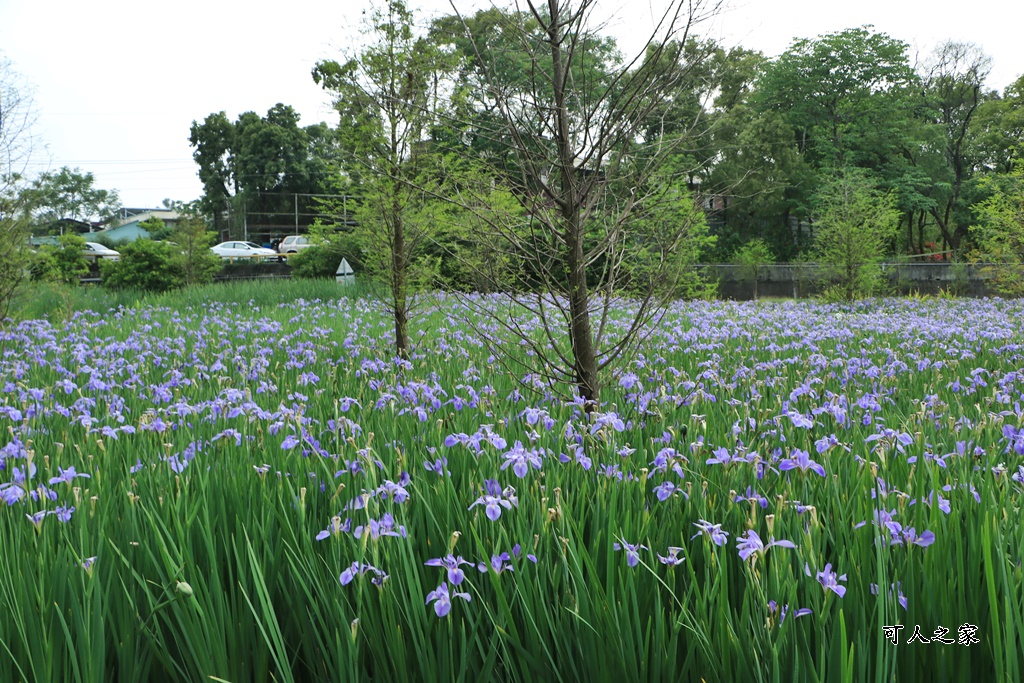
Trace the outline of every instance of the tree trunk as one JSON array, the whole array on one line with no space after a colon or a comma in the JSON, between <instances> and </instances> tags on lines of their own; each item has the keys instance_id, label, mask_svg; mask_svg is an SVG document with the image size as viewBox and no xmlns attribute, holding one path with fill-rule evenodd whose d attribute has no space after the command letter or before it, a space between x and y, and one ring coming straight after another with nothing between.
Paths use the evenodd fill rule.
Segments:
<instances>
[{"instance_id":1,"label":"tree trunk","mask_svg":"<svg viewBox=\"0 0 1024 683\"><path fill-rule=\"evenodd\" d=\"M906 248L908 252L913 253L913 209L911 209L906 215Z\"/></svg>"},{"instance_id":2,"label":"tree trunk","mask_svg":"<svg viewBox=\"0 0 1024 683\"><path fill-rule=\"evenodd\" d=\"M589 307L589 294L586 281L585 261L583 257L582 230L574 229L575 243L570 250L569 267L569 299L571 320L570 337L575 365L575 380L580 394L587 402L588 413L598 404L600 389L598 378L596 351L594 346Z\"/></svg>"},{"instance_id":3,"label":"tree trunk","mask_svg":"<svg viewBox=\"0 0 1024 683\"><path fill-rule=\"evenodd\" d=\"M578 180L575 155L572 144L566 93L568 82L562 51L562 11L557 0L548 0L549 20L547 33L552 55L552 79L556 121L555 140L557 146L560 196L558 200L563 220L563 241L567 254L570 324L570 339L574 364L574 379L581 397L586 401L588 413L599 404L600 387L598 378L597 359L590 316L590 304L586 273L586 259L584 253L584 227L581 223L581 207L576 184Z\"/></svg>"},{"instance_id":4,"label":"tree trunk","mask_svg":"<svg viewBox=\"0 0 1024 683\"><path fill-rule=\"evenodd\" d=\"M393 218L392 269L392 289L396 353L401 359L409 359L409 343L407 331L408 316L407 283L404 224L399 200L396 195Z\"/></svg>"},{"instance_id":5,"label":"tree trunk","mask_svg":"<svg viewBox=\"0 0 1024 683\"><path fill-rule=\"evenodd\" d=\"M925 253L924 242L924 228L925 226L927 213L923 209L918 220L918 249L921 254Z\"/></svg>"}]
</instances>

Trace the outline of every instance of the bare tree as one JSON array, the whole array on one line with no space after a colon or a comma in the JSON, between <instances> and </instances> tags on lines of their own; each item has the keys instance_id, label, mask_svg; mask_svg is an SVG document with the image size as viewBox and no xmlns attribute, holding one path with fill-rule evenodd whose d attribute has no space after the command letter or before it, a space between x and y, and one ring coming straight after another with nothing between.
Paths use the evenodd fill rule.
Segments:
<instances>
[{"instance_id":1,"label":"bare tree","mask_svg":"<svg viewBox=\"0 0 1024 683\"><path fill-rule=\"evenodd\" d=\"M690 171L681 152L700 122L692 118L681 127L678 112L683 103L677 95L706 54L688 55L685 47L697 23L717 12L715 0L669 0L642 52L631 59L619 58L592 17L598 0L524 0L511 12L498 12L496 31L525 62L520 79L510 78L508 54L496 54L488 37L473 33L479 24L460 16L465 38L472 43L483 104L496 125L480 134L507 144L508 153L498 162L500 181L511 187L523 210L514 214L475 210L486 203L486 194L456 186L449 198L474 213L488 243L500 242L518 264L518 285L502 287L512 311L529 311L534 319L524 324L518 316L483 305L480 309L509 332L515 346L525 345L532 351L529 368L552 383L571 382L590 407L598 405L601 387L600 373L640 340L678 287L706 227L702 212L695 206L685 180ZM502 353L507 363L522 357L522 353Z\"/></svg>"},{"instance_id":2,"label":"bare tree","mask_svg":"<svg viewBox=\"0 0 1024 683\"><path fill-rule=\"evenodd\" d=\"M26 208L22 204L22 184L33 150L31 128L36 114L28 87L14 70L9 60L0 56L0 324L7 318L14 295L24 279L26 247L28 236Z\"/></svg>"}]
</instances>

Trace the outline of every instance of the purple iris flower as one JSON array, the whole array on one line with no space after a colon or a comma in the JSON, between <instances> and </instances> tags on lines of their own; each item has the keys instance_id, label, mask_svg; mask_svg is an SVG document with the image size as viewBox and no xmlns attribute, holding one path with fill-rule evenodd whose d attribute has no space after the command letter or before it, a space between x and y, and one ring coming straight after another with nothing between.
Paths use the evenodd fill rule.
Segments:
<instances>
[{"instance_id":1,"label":"purple iris flower","mask_svg":"<svg viewBox=\"0 0 1024 683\"><path fill-rule=\"evenodd\" d=\"M779 616L779 627L783 624L788 612L789 604L782 606L781 611L775 600L772 600L767 603L770 617L774 617L777 613ZM809 608L799 608L794 613L794 618L797 618L808 615L813 614L813 610Z\"/></svg>"},{"instance_id":2,"label":"purple iris flower","mask_svg":"<svg viewBox=\"0 0 1024 683\"><path fill-rule=\"evenodd\" d=\"M823 437L815 441L815 446L816 452L820 454L828 452L834 447L839 445L839 442L835 434L831 434L827 437Z\"/></svg>"},{"instance_id":3,"label":"purple iris flower","mask_svg":"<svg viewBox=\"0 0 1024 683\"><path fill-rule=\"evenodd\" d=\"M603 413L595 412L591 414L592 423L590 429L591 435L595 435L605 427L609 427L616 432L623 432L626 428L626 424L615 412Z\"/></svg>"},{"instance_id":4,"label":"purple iris flower","mask_svg":"<svg viewBox=\"0 0 1024 683\"><path fill-rule=\"evenodd\" d=\"M1011 478L1018 483L1024 485L1024 465L1019 465L1017 472L1013 474Z\"/></svg>"},{"instance_id":5,"label":"purple iris flower","mask_svg":"<svg viewBox=\"0 0 1024 683\"><path fill-rule=\"evenodd\" d=\"M25 471L23 471L20 467L16 466L12 468L12 481L16 484L24 486L27 480L31 480L35 476L37 469L35 463L30 462Z\"/></svg>"},{"instance_id":6,"label":"purple iris flower","mask_svg":"<svg viewBox=\"0 0 1024 683\"><path fill-rule=\"evenodd\" d=\"M433 591L427 594L425 604L429 604L434 601L434 611L439 618L445 617L450 613L452 606L451 597L459 597L470 603L472 598L468 593L450 592L447 583L442 583Z\"/></svg>"},{"instance_id":7,"label":"purple iris flower","mask_svg":"<svg viewBox=\"0 0 1024 683\"><path fill-rule=\"evenodd\" d=\"M906 596L902 593L900 583L898 582L894 584L890 584L890 590L889 595L892 596L893 592L896 592L898 596L898 602L906 611L908 608L908 601ZM877 595L879 588L878 584L872 583L869 586L871 594Z\"/></svg>"},{"instance_id":8,"label":"purple iris flower","mask_svg":"<svg viewBox=\"0 0 1024 683\"><path fill-rule=\"evenodd\" d=\"M831 563L827 563L823 571L817 573L817 579L825 590L831 590L841 598L845 595L847 588L838 584L839 580L844 582L848 579L846 574L840 575L833 571ZM810 576L810 568L805 564L805 573Z\"/></svg>"},{"instance_id":9,"label":"purple iris flower","mask_svg":"<svg viewBox=\"0 0 1024 683\"><path fill-rule=\"evenodd\" d=\"M719 447L713 451L713 457L706 460L706 465L723 465L727 466L735 462L745 462L744 458L737 456L733 456L725 447Z\"/></svg>"},{"instance_id":10,"label":"purple iris flower","mask_svg":"<svg viewBox=\"0 0 1024 683\"><path fill-rule=\"evenodd\" d=\"M1011 449L1019 455L1024 455L1024 428L1019 429L1007 424L1003 426L1002 432L1004 437L1009 442L1007 448L1008 452Z\"/></svg>"},{"instance_id":11,"label":"purple iris flower","mask_svg":"<svg viewBox=\"0 0 1024 683\"><path fill-rule=\"evenodd\" d=\"M396 527L394 517L389 513L385 513L380 520L369 519L367 526L361 525L356 527L353 534L357 539L362 537L365 532L369 532L371 539L377 540L383 536L399 537L406 538L406 530L404 526L400 525Z\"/></svg>"},{"instance_id":12,"label":"purple iris flower","mask_svg":"<svg viewBox=\"0 0 1024 683\"><path fill-rule=\"evenodd\" d=\"M347 585L353 581L357 576L368 573L373 573L374 575L370 582L380 586L390 577L381 570L371 565L354 561L347 569L342 572L339 578L341 585Z\"/></svg>"},{"instance_id":13,"label":"purple iris flower","mask_svg":"<svg viewBox=\"0 0 1024 683\"><path fill-rule=\"evenodd\" d=\"M769 501L750 486L748 486L745 495L736 495L733 502L738 503L745 501L751 502L755 502L763 509L767 509Z\"/></svg>"},{"instance_id":14,"label":"purple iris flower","mask_svg":"<svg viewBox=\"0 0 1024 683\"><path fill-rule=\"evenodd\" d=\"M685 561L685 557L679 557L679 554L683 551L683 547L676 547L670 546L668 548L669 556L656 555L661 563L671 566L679 565Z\"/></svg>"},{"instance_id":15,"label":"purple iris flower","mask_svg":"<svg viewBox=\"0 0 1024 683\"><path fill-rule=\"evenodd\" d=\"M72 466L66 469L59 468L59 476L50 479L49 484L53 485L63 483L71 484L75 478L91 478L91 475L77 472L74 466Z\"/></svg>"},{"instance_id":16,"label":"purple iris flower","mask_svg":"<svg viewBox=\"0 0 1024 683\"><path fill-rule=\"evenodd\" d=\"M671 497L674 492L679 491L686 497L686 493L681 491L681 489L671 482L666 481L655 487L653 490L659 501L664 501Z\"/></svg>"},{"instance_id":17,"label":"purple iris flower","mask_svg":"<svg viewBox=\"0 0 1024 683\"><path fill-rule=\"evenodd\" d=\"M500 469L505 470L511 465L516 476L521 479L525 477L530 466L537 470L542 469L543 464L541 458L545 450L535 448L529 450L525 448L521 442L517 440L512 449L508 451L503 455L504 461Z\"/></svg>"},{"instance_id":18,"label":"purple iris flower","mask_svg":"<svg viewBox=\"0 0 1024 683\"><path fill-rule=\"evenodd\" d=\"M451 448L459 444L468 445L469 441L469 436L464 433L450 434L446 437L443 443L446 448Z\"/></svg>"},{"instance_id":19,"label":"purple iris flower","mask_svg":"<svg viewBox=\"0 0 1024 683\"><path fill-rule=\"evenodd\" d=\"M784 471L799 469L805 473L810 470L825 478L826 474L824 467L815 461L811 460L808 452L800 449L794 449L790 458L783 460L779 463L779 470Z\"/></svg>"},{"instance_id":20,"label":"purple iris flower","mask_svg":"<svg viewBox=\"0 0 1024 683\"><path fill-rule=\"evenodd\" d=\"M42 520L47 516L48 512L43 510L33 514L25 514L26 518L35 526L37 531L41 528Z\"/></svg>"},{"instance_id":21,"label":"purple iris flower","mask_svg":"<svg viewBox=\"0 0 1024 683\"><path fill-rule=\"evenodd\" d=\"M497 480L489 479L485 481L485 493L474 501L468 509L472 508L478 505L484 505L486 516L492 521L497 521L501 515L502 507L510 511L513 506L519 506L514 487L509 486L502 490Z\"/></svg>"},{"instance_id":22,"label":"purple iris flower","mask_svg":"<svg viewBox=\"0 0 1024 683\"><path fill-rule=\"evenodd\" d=\"M396 503L400 504L406 502L409 498L409 494L406 488L410 482L410 478L407 472L403 472L400 477L398 483L386 479L381 486L376 489L375 493L382 496L386 501L389 497Z\"/></svg>"},{"instance_id":23,"label":"purple iris flower","mask_svg":"<svg viewBox=\"0 0 1024 683\"><path fill-rule=\"evenodd\" d=\"M459 567L463 565L471 564L460 556L456 557L451 554L449 554L443 558L434 558L424 562L425 566L442 567L447 570L447 579L454 585L458 585L462 583L465 578L465 574Z\"/></svg>"},{"instance_id":24,"label":"purple iris flower","mask_svg":"<svg viewBox=\"0 0 1024 683\"><path fill-rule=\"evenodd\" d=\"M489 567L493 568L496 573L501 574L504 570L515 571L510 561L512 556L507 552L491 556L489 565L483 562L477 564L478 571L482 573L486 573Z\"/></svg>"},{"instance_id":25,"label":"purple iris flower","mask_svg":"<svg viewBox=\"0 0 1024 683\"><path fill-rule=\"evenodd\" d=\"M693 525L699 528L699 532L690 538L692 540L703 534L712 540L716 545L721 546L727 542L727 538L729 534L721 529L721 524L712 524L704 520L701 520Z\"/></svg>"},{"instance_id":26,"label":"purple iris flower","mask_svg":"<svg viewBox=\"0 0 1024 683\"><path fill-rule=\"evenodd\" d=\"M775 540L771 536L768 544L764 544L762 540L756 532L752 530L747 530L746 536L737 538L737 547L741 560L747 560L751 555L758 554L764 554L770 547L775 546L787 548L796 548L795 544L787 540Z\"/></svg>"},{"instance_id":27,"label":"purple iris flower","mask_svg":"<svg viewBox=\"0 0 1024 683\"><path fill-rule=\"evenodd\" d=\"M433 472L439 476L445 476L446 474L450 476L450 473L447 469L448 462L446 457L441 457L436 459L432 464L430 461L424 461L423 465L426 470Z\"/></svg>"},{"instance_id":28,"label":"purple iris flower","mask_svg":"<svg viewBox=\"0 0 1024 683\"><path fill-rule=\"evenodd\" d=\"M344 397L338 400L338 404L340 409L343 413L348 411L353 405L357 406L361 408L361 404L355 399L348 397Z\"/></svg>"},{"instance_id":29,"label":"purple iris flower","mask_svg":"<svg viewBox=\"0 0 1024 683\"><path fill-rule=\"evenodd\" d=\"M528 407L519 416L523 417L528 425L535 426L539 423L547 430L551 430L556 424L545 409Z\"/></svg>"},{"instance_id":30,"label":"purple iris flower","mask_svg":"<svg viewBox=\"0 0 1024 683\"><path fill-rule=\"evenodd\" d=\"M317 542L324 540L332 535L336 535L342 533L349 533L351 530L351 518L346 518L343 523L339 516L333 516L327 528L319 532L316 537Z\"/></svg>"},{"instance_id":31,"label":"purple iris flower","mask_svg":"<svg viewBox=\"0 0 1024 683\"><path fill-rule=\"evenodd\" d=\"M12 506L24 498L25 494L25 490L20 486L8 483L0 483L0 500L3 500L8 506Z\"/></svg>"},{"instance_id":32,"label":"purple iris flower","mask_svg":"<svg viewBox=\"0 0 1024 683\"><path fill-rule=\"evenodd\" d=\"M901 541L893 540L892 544L898 544L899 542L905 541L908 545L913 544L925 548L929 546L935 542L935 536L933 532L925 530L919 537L914 527L906 528L902 533L902 537Z\"/></svg>"},{"instance_id":33,"label":"purple iris flower","mask_svg":"<svg viewBox=\"0 0 1024 683\"><path fill-rule=\"evenodd\" d=\"M788 411L785 416L789 418L795 427L800 428L809 429L813 427L815 423L812 419L797 411Z\"/></svg>"},{"instance_id":34,"label":"purple iris flower","mask_svg":"<svg viewBox=\"0 0 1024 683\"><path fill-rule=\"evenodd\" d=\"M639 551L648 549L646 546L638 544L629 544L623 538L620 542L616 541L613 545L614 550L617 551L626 550L627 564L631 568L636 566L640 560Z\"/></svg>"},{"instance_id":35,"label":"purple iris flower","mask_svg":"<svg viewBox=\"0 0 1024 683\"><path fill-rule=\"evenodd\" d=\"M518 543L513 546L512 552L512 556L518 559L521 553L521 545ZM526 558L536 564L538 560L535 554L527 554Z\"/></svg>"}]
</instances>

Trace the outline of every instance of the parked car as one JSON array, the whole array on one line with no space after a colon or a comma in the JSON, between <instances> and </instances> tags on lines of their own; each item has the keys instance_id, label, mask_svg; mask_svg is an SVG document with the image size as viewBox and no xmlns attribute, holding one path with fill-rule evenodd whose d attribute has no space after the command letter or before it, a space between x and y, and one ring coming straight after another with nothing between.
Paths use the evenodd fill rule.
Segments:
<instances>
[{"instance_id":1,"label":"parked car","mask_svg":"<svg viewBox=\"0 0 1024 683\"><path fill-rule=\"evenodd\" d=\"M295 254L314 245L307 236L299 235L292 235L284 238L278 246L277 250L279 254Z\"/></svg>"},{"instance_id":2,"label":"parked car","mask_svg":"<svg viewBox=\"0 0 1024 683\"><path fill-rule=\"evenodd\" d=\"M277 253L270 249L262 247L255 243L242 241L230 241L223 242L211 248L212 251L223 259L253 259L259 261L272 259L277 257Z\"/></svg>"},{"instance_id":3,"label":"parked car","mask_svg":"<svg viewBox=\"0 0 1024 683\"><path fill-rule=\"evenodd\" d=\"M116 261L120 259L120 253L101 244L92 242L86 242L83 254L88 262L97 262L102 259L107 259L112 261Z\"/></svg>"}]
</instances>

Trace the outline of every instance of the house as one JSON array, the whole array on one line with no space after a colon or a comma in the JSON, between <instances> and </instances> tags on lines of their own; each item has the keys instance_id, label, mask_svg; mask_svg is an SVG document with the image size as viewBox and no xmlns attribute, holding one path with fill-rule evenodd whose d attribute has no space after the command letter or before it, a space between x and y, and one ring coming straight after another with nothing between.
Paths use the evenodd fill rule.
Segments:
<instances>
[{"instance_id":1,"label":"house","mask_svg":"<svg viewBox=\"0 0 1024 683\"><path fill-rule=\"evenodd\" d=\"M114 242L131 242L141 238L150 238L150 233L139 224L158 218L168 227L173 227L180 219L178 212L166 209L131 209L125 208L120 210L119 217L112 226L102 230L100 234Z\"/></svg>"}]
</instances>

